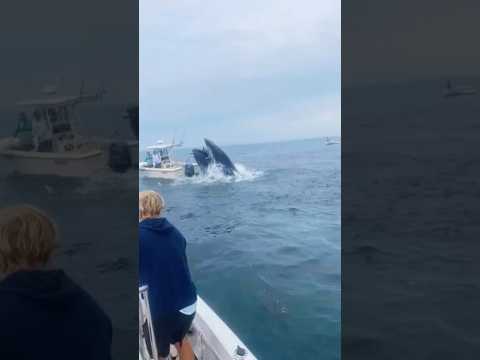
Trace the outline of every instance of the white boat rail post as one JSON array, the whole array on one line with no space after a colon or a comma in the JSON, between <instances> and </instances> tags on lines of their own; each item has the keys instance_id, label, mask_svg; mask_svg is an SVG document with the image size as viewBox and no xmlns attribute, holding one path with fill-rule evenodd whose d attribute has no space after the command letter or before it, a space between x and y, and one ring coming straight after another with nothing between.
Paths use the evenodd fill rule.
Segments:
<instances>
[{"instance_id":1,"label":"white boat rail post","mask_svg":"<svg viewBox=\"0 0 480 360\"><path fill-rule=\"evenodd\" d=\"M158 355L155 338L148 297L148 286L144 285L139 288L139 351L144 360L158 360Z\"/></svg>"}]
</instances>

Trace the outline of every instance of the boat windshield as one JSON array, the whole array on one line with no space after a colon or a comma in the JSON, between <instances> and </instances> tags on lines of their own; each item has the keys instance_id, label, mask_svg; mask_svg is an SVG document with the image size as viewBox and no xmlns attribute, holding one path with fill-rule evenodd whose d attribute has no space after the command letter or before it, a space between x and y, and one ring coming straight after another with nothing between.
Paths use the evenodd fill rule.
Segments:
<instances>
[{"instance_id":1,"label":"boat windshield","mask_svg":"<svg viewBox=\"0 0 480 360\"><path fill-rule=\"evenodd\" d=\"M32 129L32 122L25 112L20 112L19 116L18 117L17 125L15 133L15 137L22 133L27 133L25 132L31 133Z\"/></svg>"},{"instance_id":2,"label":"boat windshield","mask_svg":"<svg viewBox=\"0 0 480 360\"><path fill-rule=\"evenodd\" d=\"M72 130L71 125L69 119L68 109L64 106L56 109L54 108L48 108L48 117L52 126L53 133L56 134L68 132Z\"/></svg>"},{"instance_id":3,"label":"boat windshield","mask_svg":"<svg viewBox=\"0 0 480 360\"><path fill-rule=\"evenodd\" d=\"M144 160L147 165L147 166L160 167L169 167L171 163L170 153L168 148L155 148L157 149L152 149L146 152L145 156L145 160Z\"/></svg>"},{"instance_id":4,"label":"boat windshield","mask_svg":"<svg viewBox=\"0 0 480 360\"><path fill-rule=\"evenodd\" d=\"M144 162L147 163L148 166L152 166L153 164L153 158L152 153L147 151L145 155Z\"/></svg>"},{"instance_id":5,"label":"boat windshield","mask_svg":"<svg viewBox=\"0 0 480 360\"><path fill-rule=\"evenodd\" d=\"M169 164L170 162L170 156L169 152L167 148L163 148L161 149L157 149L153 150L153 156L155 163L165 164Z\"/></svg>"}]
</instances>

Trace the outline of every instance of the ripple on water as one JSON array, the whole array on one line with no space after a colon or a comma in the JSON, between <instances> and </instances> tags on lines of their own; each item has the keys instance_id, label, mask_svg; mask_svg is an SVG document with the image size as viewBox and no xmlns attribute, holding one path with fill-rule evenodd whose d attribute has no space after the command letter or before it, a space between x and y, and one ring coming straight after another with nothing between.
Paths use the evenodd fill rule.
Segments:
<instances>
[{"instance_id":1,"label":"ripple on water","mask_svg":"<svg viewBox=\"0 0 480 360\"><path fill-rule=\"evenodd\" d=\"M326 151L321 140L291 143L252 145L241 146L238 154L233 149L226 149L230 157L258 171L257 176L240 178L236 181L212 174L203 178L196 178L168 184L155 185L154 189L160 190L171 208L167 215L187 238L189 261L199 292L239 334L260 359L301 358L331 360L339 358L340 278L340 147ZM279 344L273 349L271 343Z\"/></svg>"}]
</instances>

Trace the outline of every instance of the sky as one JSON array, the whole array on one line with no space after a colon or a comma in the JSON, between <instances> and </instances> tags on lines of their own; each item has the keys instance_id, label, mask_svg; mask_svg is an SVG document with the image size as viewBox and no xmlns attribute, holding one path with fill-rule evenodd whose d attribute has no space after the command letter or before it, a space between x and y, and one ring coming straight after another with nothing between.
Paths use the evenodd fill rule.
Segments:
<instances>
[{"instance_id":1,"label":"sky","mask_svg":"<svg viewBox=\"0 0 480 360\"><path fill-rule=\"evenodd\" d=\"M161 139L184 141L186 146L199 146L205 136L222 145L278 141L340 135L341 123L340 77L341 42L340 1L324 0L241 0L234 1L188 0L141 0L139 11L139 70L140 134L141 148Z\"/></svg>"},{"instance_id":2,"label":"sky","mask_svg":"<svg viewBox=\"0 0 480 360\"><path fill-rule=\"evenodd\" d=\"M458 0L454 2L447 0L435 0L423 1L407 0L396 2L380 0L347 0L343 2L342 21L342 38L343 42L342 65L342 81L345 86L360 87L368 83L387 84L401 82L413 82L421 80L440 80L441 85L448 79L480 77L480 49L477 45L478 41L478 18L480 2L472 0Z\"/></svg>"},{"instance_id":3,"label":"sky","mask_svg":"<svg viewBox=\"0 0 480 360\"><path fill-rule=\"evenodd\" d=\"M107 93L103 102L124 105L138 101L138 4L129 0L116 0L113 8L111 1L94 1L68 2L61 0L53 0L37 2L19 0L11 3L0 12L2 55L0 72L2 95L0 99L0 106L10 106L18 101L39 97L41 88L45 85L59 83L59 91L64 95L78 94L83 80L85 84L85 90L89 92L105 86Z\"/></svg>"}]
</instances>

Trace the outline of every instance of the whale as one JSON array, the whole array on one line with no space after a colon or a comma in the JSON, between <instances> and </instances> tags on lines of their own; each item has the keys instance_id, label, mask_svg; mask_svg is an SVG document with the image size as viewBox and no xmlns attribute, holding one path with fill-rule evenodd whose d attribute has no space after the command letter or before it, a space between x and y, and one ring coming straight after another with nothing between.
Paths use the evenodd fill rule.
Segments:
<instances>
[{"instance_id":1,"label":"whale","mask_svg":"<svg viewBox=\"0 0 480 360\"><path fill-rule=\"evenodd\" d=\"M223 172L226 176L233 176L237 171L236 167L226 153L217 145L213 141L208 139L204 139L205 145L207 146L200 149L193 149L192 153L202 173L206 173L208 169L211 165L215 165L221 168Z\"/></svg>"},{"instance_id":2,"label":"whale","mask_svg":"<svg viewBox=\"0 0 480 360\"><path fill-rule=\"evenodd\" d=\"M213 160L210 155L209 151L205 148L201 148L203 149L193 149L192 152L193 156L201 171L204 175L206 173L209 167L213 162Z\"/></svg>"}]
</instances>

